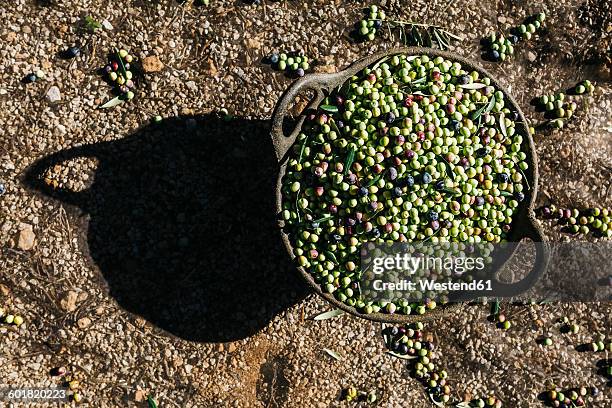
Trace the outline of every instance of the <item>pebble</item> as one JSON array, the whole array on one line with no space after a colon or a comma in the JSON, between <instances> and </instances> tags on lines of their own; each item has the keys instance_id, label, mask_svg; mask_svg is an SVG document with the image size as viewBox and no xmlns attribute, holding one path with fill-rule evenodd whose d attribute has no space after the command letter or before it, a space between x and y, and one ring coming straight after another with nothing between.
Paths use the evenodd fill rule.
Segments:
<instances>
[{"instance_id":1,"label":"pebble","mask_svg":"<svg viewBox=\"0 0 612 408\"><path fill-rule=\"evenodd\" d=\"M78 293L74 291L69 291L65 298L63 298L60 302L61 307L66 311L69 312L76 310L77 306Z\"/></svg>"},{"instance_id":2,"label":"pebble","mask_svg":"<svg viewBox=\"0 0 612 408\"><path fill-rule=\"evenodd\" d=\"M87 317L83 317L77 321L77 324L80 329L84 329L90 326L91 324L91 319Z\"/></svg>"},{"instance_id":3,"label":"pebble","mask_svg":"<svg viewBox=\"0 0 612 408\"><path fill-rule=\"evenodd\" d=\"M144 72L147 73L152 73L161 71L164 67L164 65L161 61L157 56L149 56L142 59L142 67Z\"/></svg>"},{"instance_id":4,"label":"pebble","mask_svg":"<svg viewBox=\"0 0 612 408\"><path fill-rule=\"evenodd\" d=\"M54 86L50 87L46 94L46 97L49 103L55 103L61 100L61 94L60 90L57 86Z\"/></svg>"},{"instance_id":5,"label":"pebble","mask_svg":"<svg viewBox=\"0 0 612 408\"><path fill-rule=\"evenodd\" d=\"M103 20L101 24L103 27L105 29L111 31L109 30L113 30L114 27L112 25L107 19Z\"/></svg>"},{"instance_id":6,"label":"pebble","mask_svg":"<svg viewBox=\"0 0 612 408\"><path fill-rule=\"evenodd\" d=\"M24 224L21 229L18 237L17 246L20 250L27 251L31 250L34 246L36 237L33 231L32 226L28 224Z\"/></svg>"},{"instance_id":7,"label":"pebble","mask_svg":"<svg viewBox=\"0 0 612 408\"><path fill-rule=\"evenodd\" d=\"M536 54L531 51L530 50L527 54L527 58L530 62L534 62L535 61L537 57Z\"/></svg>"}]
</instances>

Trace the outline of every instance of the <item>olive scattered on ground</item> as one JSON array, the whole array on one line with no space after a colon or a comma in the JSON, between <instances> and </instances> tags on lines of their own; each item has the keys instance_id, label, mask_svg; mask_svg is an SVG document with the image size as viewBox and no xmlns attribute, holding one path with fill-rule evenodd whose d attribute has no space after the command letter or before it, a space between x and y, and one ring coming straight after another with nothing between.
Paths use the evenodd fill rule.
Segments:
<instances>
[{"instance_id":1,"label":"olive scattered on ground","mask_svg":"<svg viewBox=\"0 0 612 408\"><path fill-rule=\"evenodd\" d=\"M274 69L301 77L310 69L310 59L302 52L298 52L296 53L272 53L268 58L268 60Z\"/></svg>"},{"instance_id":2,"label":"olive scattered on ground","mask_svg":"<svg viewBox=\"0 0 612 408\"><path fill-rule=\"evenodd\" d=\"M376 391L369 391L369 392L358 390L355 387L351 386L342 391L341 399L348 402L354 401L355 402L366 402L372 404L376 402L378 398L377 397Z\"/></svg>"},{"instance_id":3,"label":"olive scattered on ground","mask_svg":"<svg viewBox=\"0 0 612 408\"><path fill-rule=\"evenodd\" d=\"M581 95L585 93L585 92L591 94L595 91L595 86L589 80L585 80L575 86L573 90L575 94Z\"/></svg>"},{"instance_id":4,"label":"olive scattered on ground","mask_svg":"<svg viewBox=\"0 0 612 408\"><path fill-rule=\"evenodd\" d=\"M447 381L448 377L447 371L436 366L434 362L436 357L434 352L435 348L432 337L424 332L424 325L421 321L413 324L385 327L382 332L387 348L395 355L408 360L412 376L422 383L431 399L435 404L448 404L451 399L451 389ZM470 407L502 407L502 401L492 395L484 399L477 398L470 402Z\"/></svg>"},{"instance_id":5,"label":"olive scattered on ground","mask_svg":"<svg viewBox=\"0 0 612 408\"><path fill-rule=\"evenodd\" d=\"M4 323L13 325L18 326L22 325L24 322L23 316L8 313L4 310L6 309L0 307L0 318Z\"/></svg>"},{"instance_id":6,"label":"olive scattered on ground","mask_svg":"<svg viewBox=\"0 0 612 408\"><path fill-rule=\"evenodd\" d=\"M107 77L115 86L115 92L117 93L120 100L130 100L134 98L134 90L135 86L133 72L131 71L134 58L127 50L122 49L113 53L112 57L104 68L104 71Z\"/></svg>"},{"instance_id":7,"label":"olive scattered on ground","mask_svg":"<svg viewBox=\"0 0 612 408\"><path fill-rule=\"evenodd\" d=\"M493 33L484 39L485 54L485 58L495 61L504 61L509 56L513 55L515 50L514 47L522 40L530 40L533 34L538 30L542 28L545 18L544 12L529 17L519 26L515 27L510 30L510 34L506 36L502 33Z\"/></svg>"},{"instance_id":8,"label":"olive scattered on ground","mask_svg":"<svg viewBox=\"0 0 612 408\"><path fill-rule=\"evenodd\" d=\"M435 302L409 303L405 299L394 302L373 302L361 299L358 287L360 248L364 243L405 242L504 242L512 229L513 218L528 188L524 172L528 167L523 149L527 136L517 123L519 115L506 101L504 93L492 85L490 78L482 78L478 72L467 70L460 64L440 57L400 55L388 56L358 73L324 100L316 113L307 118L291 152L282 186L284 231L288 233L297 263L311 273L324 291L364 313L382 312L387 313L420 314L436 307Z\"/></svg>"},{"instance_id":9,"label":"olive scattered on ground","mask_svg":"<svg viewBox=\"0 0 612 408\"><path fill-rule=\"evenodd\" d=\"M580 209L567 209L557 208L554 204L552 205L543 207L538 211L543 218L557 220L558 224L563 226L562 231L574 234L592 234L596 237L612 238L612 210L607 208L601 208L597 207L579 210Z\"/></svg>"},{"instance_id":10,"label":"olive scattered on ground","mask_svg":"<svg viewBox=\"0 0 612 408\"><path fill-rule=\"evenodd\" d=\"M567 408L587 406L588 401L590 396L597 396L599 391L596 387L592 387L588 388L583 386L584 387L562 390L557 387L551 388L545 395L545 403L549 406L557 408Z\"/></svg>"},{"instance_id":11,"label":"olive scattered on ground","mask_svg":"<svg viewBox=\"0 0 612 408\"><path fill-rule=\"evenodd\" d=\"M371 5L368 9L364 10L364 18L359 21L357 25L357 29L359 36L363 39L372 40L376 37L377 30L381 30L383 21L386 19L385 11L381 9L375 5Z\"/></svg>"}]
</instances>

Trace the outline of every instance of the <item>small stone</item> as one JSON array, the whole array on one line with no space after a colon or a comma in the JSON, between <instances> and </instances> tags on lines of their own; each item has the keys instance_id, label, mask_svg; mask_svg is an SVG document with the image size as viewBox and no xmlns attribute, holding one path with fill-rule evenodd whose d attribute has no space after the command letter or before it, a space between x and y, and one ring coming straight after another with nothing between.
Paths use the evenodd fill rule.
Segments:
<instances>
[{"instance_id":1,"label":"small stone","mask_svg":"<svg viewBox=\"0 0 612 408\"><path fill-rule=\"evenodd\" d=\"M497 19L498 22L504 24L502 23L506 23L507 20L506 17L503 16L499 16Z\"/></svg>"},{"instance_id":2,"label":"small stone","mask_svg":"<svg viewBox=\"0 0 612 408\"><path fill-rule=\"evenodd\" d=\"M216 75L218 71L213 60L209 58L204 62L203 67L204 72L211 76L215 76Z\"/></svg>"},{"instance_id":3,"label":"small stone","mask_svg":"<svg viewBox=\"0 0 612 408\"><path fill-rule=\"evenodd\" d=\"M69 291L66 297L60 301L60 305L65 311L70 312L74 311L77 307L76 303L78 298L78 293L73 291Z\"/></svg>"},{"instance_id":4,"label":"small stone","mask_svg":"<svg viewBox=\"0 0 612 408\"><path fill-rule=\"evenodd\" d=\"M61 94L60 89L56 86L51 86L47 92L46 96L47 100L51 103L55 103L61 100Z\"/></svg>"},{"instance_id":5,"label":"small stone","mask_svg":"<svg viewBox=\"0 0 612 408\"><path fill-rule=\"evenodd\" d=\"M140 390L136 390L134 398L136 402L141 402L145 400L147 396L145 391L138 389Z\"/></svg>"},{"instance_id":6,"label":"small stone","mask_svg":"<svg viewBox=\"0 0 612 408\"><path fill-rule=\"evenodd\" d=\"M530 51L527 54L527 58L530 62L534 62L536 59L536 54Z\"/></svg>"},{"instance_id":7,"label":"small stone","mask_svg":"<svg viewBox=\"0 0 612 408\"><path fill-rule=\"evenodd\" d=\"M233 343L229 343L227 349L228 352L231 353L235 352L237 348L235 344Z\"/></svg>"},{"instance_id":8,"label":"small stone","mask_svg":"<svg viewBox=\"0 0 612 408\"><path fill-rule=\"evenodd\" d=\"M77 321L77 324L80 329L84 329L90 326L91 324L91 319L87 317L83 317Z\"/></svg>"},{"instance_id":9,"label":"small stone","mask_svg":"<svg viewBox=\"0 0 612 408\"><path fill-rule=\"evenodd\" d=\"M198 88L196 83L193 81L187 81L185 84L187 88L193 91L196 91L197 93Z\"/></svg>"},{"instance_id":10,"label":"small stone","mask_svg":"<svg viewBox=\"0 0 612 408\"><path fill-rule=\"evenodd\" d=\"M35 238L36 238L31 225L25 223L19 233L17 244L18 248L22 250L27 251L31 250L34 246L35 242Z\"/></svg>"},{"instance_id":11,"label":"small stone","mask_svg":"<svg viewBox=\"0 0 612 408\"><path fill-rule=\"evenodd\" d=\"M142 67L144 72L148 73L152 73L161 71L164 67L164 65L157 56L149 56L142 59Z\"/></svg>"},{"instance_id":12,"label":"small stone","mask_svg":"<svg viewBox=\"0 0 612 408\"><path fill-rule=\"evenodd\" d=\"M261 47L261 42L258 40L254 38L251 38L247 39L246 43L249 48L256 49L260 49Z\"/></svg>"},{"instance_id":13,"label":"small stone","mask_svg":"<svg viewBox=\"0 0 612 408\"><path fill-rule=\"evenodd\" d=\"M102 25L104 29L109 30L113 30L114 27L112 25L109 21L105 19L105 20L102 21L101 25Z\"/></svg>"}]
</instances>

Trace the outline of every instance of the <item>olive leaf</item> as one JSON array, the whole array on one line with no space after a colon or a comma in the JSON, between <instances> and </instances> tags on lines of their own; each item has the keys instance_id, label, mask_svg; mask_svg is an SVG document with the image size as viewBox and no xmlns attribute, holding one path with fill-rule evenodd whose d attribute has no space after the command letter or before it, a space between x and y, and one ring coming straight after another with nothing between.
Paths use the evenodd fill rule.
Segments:
<instances>
[{"instance_id":1,"label":"olive leaf","mask_svg":"<svg viewBox=\"0 0 612 408\"><path fill-rule=\"evenodd\" d=\"M513 196L513 194L507 191L501 191L500 193L502 196L511 197Z\"/></svg>"},{"instance_id":2,"label":"olive leaf","mask_svg":"<svg viewBox=\"0 0 612 408\"><path fill-rule=\"evenodd\" d=\"M467 402L463 401L465 402L461 402L455 405L455 408L470 408L471 406L469 402Z\"/></svg>"},{"instance_id":3,"label":"olive leaf","mask_svg":"<svg viewBox=\"0 0 612 408\"><path fill-rule=\"evenodd\" d=\"M391 56L387 55L379 60L372 66L371 70L373 71L377 69L382 63L388 60Z\"/></svg>"},{"instance_id":4,"label":"olive leaf","mask_svg":"<svg viewBox=\"0 0 612 408\"><path fill-rule=\"evenodd\" d=\"M423 40L421 34L417 28L413 25L411 29L411 37L412 37L415 44L416 45L420 46L423 45Z\"/></svg>"},{"instance_id":5,"label":"olive leaf","mask_svg":"<svg viewBox=\"0 0 612 408\"><path fill-rule=\"evenodd\" d=\"M126 71L127 73L125 66L121 57L118 50L115 47L114 51L121 73L126 80L127 80L127 76Z\"/></svg>"},{"instance_id":6,"label":"olive leaf","mask_svg":"<svg viewBox=\"0 0 612 408\"><path fill-rule=\"evenodd\" d=\"M317 321L321 320L325 320L339 316L345 313L343 311L339 309L333 309L333 310L319 314L312 319Z\"/></svg>"},{"instance_id":7,"label":"olive leaf","mask_svg":"<svg viewBox=\"0 0 612 408\"><path fill-rule=\"evenodd\" d=\"M499 117L499 123L500 129L505 139L507 136L507 131L505 123L505 116L503 112L502 112Z\"/></svg>"},{"instance_id":8,"label":"olive leaf","mask_svg":"<svg viewBox=\"0 0 612 408\"><path fill-rule=\"evenodd\" d=\"M369 187L378 182L383 175L384 174L386 173L386 169L385 172L379 174L370 180L366 186L367 187Z\"/></svg>"},{"instance_id":9,"label":"olive leaf","mask_svg":"<svg viewBox=\"0 0 612 408\"><path fill-rule=\"evenodd\" d=\"M149 408L158 408L156 401L154 400L152 396L148 395L150 396L147 396L147 403Z\"/></svg>"},{"instance_id":10,"label":"olive leaf","mask_svg":"<svg viewBox=\"0 0 612 408\"><path fill-rule=\"evenodd\" d=\"M411 360L419 358L419 356L415 356L405 355L399 354L392 351L386 351L386 354L388 354L394 357L406 360Z\"/></svg>"},{"instance_id":11,"label":"olive leaf","mask_svg":"<svg viewBox=\"0 0 612 408\"><path fill-rule=\"evenodd\" d=\"M473 82L475 83L470 83L462 85L460 85L463 89L474 90L481 89L487 86L487 85L483 83L479 83Z\"/></svg>"},{"instance_id":12,"label":"olive leaf","mask_svg":"<svg viewBox=\"0 0 612 408\"><path fill-rule=\"evenodd\" d=\"M450 179L454 181L455 180L455 176L452 170L450 163L441 155L436 155L439 157L445 162L447 175L448 175Z\"/></svg>"},{"instance_id":13,"label":"olive leaf","mask_svg":"<svg viewBox=\"0 0 612 408\"><path fill-rule=\"evenodd\" d=\"M323 352L324 350L328 355L337 360L340 361L342 360L342 357L336 352L332 350L325 348L323 348Z\"/></svg>"},{"instance_id":14,"label":"olive leaf","mask_svg":"<svg viewBox=\"0 0 612 408\"><path fill-rule=\"evenodd\" d=\"M456 190L451 188L445 187L441 190L447 193L452 194L456 196L459 196L463 194L458 190Z\"/></svg>"},{"instance_id":15,"label":"olive leaf","mask_svg":"<svg viewBox=\"0 0 612 408\"><path fill-rule=\"evenodd\" d=\"M471 119L474 120L478 119L483 113L491 111L493 107L495 104L495 98L491 97L488 104L483 106L473 113Z\"/></svg>"},{"instance_id":16,"label":"olive leaf","mask_svg":"<svg viewBox=\"0 0 612 408\"><path fill-rule=\"evenodd\" d=\"M326 251L323 253L327 256L326 257L331 259L334 263L338 264L337 258L336 257L334 253L330 251Z\"/></svg>"},{"instance_id":17,"label":"olive leaf","mask_svg":"<svg viewBox=\"0 0 612 408\"><path fill-rule=\"evenodd\" d=\"M439 401L438 400L437 402L432 393L428 393L429 397L433 404L439 407L444 407L445 405L445 404Z\"/></svg>"},{"instance_id":18,"label":"olive leaf","mask_svg":"<svg viewBox=\"0 0 612 408\"><path fill-rule=\"evenodd\" d=\"M500 303L499 299L495 299L491 306L491 314L495 316L499 314L500 310Z\"/></svg>"},{"instance_id":19,"label":"olive leaf","mask_svg":"<svg viewBox=\"0 0 612 408\"><path fill-rule=\"evenodd\" d=\"M319 108L322 110L333 113L337 113L339 110L337 106L331 105L321 105Z\"/></svg>"},{"instance_id":20,"label":"olive leaf","mask_svg":"<svg viewBox=\"0 0 612 408\"><path fill-rule=\"evenodd\" d=\"M438 44L442 50L445 50L449 48L449 47L448 43L444 40L438 29L434 28L433 31L433 33L435 37Z\"/></svg>"},{"instance_id":21,"label":"olive leaf","mask_svg":"<svg viewBox=\"0 0 612 408\"><path fill-rule=\"evenodd\" d=\"M305 137L301 147L299 156L298 161L299 164L301 164L303 155L306 145L309 135L305 135L307 136Z\"/></svg>"},{"instance_id":22,"label":"olive leaf","mask_svg":"<svg viewBox=\"0 0 612 408\"><path fill-rule=\"evenodd\" d=\"M390 346L391 338L386 332L386 324L383 322L381 322L381 332L383 336L383 340L385 345L387 348Z\"/></svg>"},{"instance_id":23,"label":"olive leaf","mask_svg":"<svg viewBox=\"0 0 612 408\"><path fill-rule=\"evenodd\" d=\"M348 153L347 158L345 164L344 171L344 175L347 175L354 161L354 157L356 152L355 149L356 148L351 148Z\"/></svg>"},{"instance_id":24,"label":"olive leaf","mask_svg":"<svg viewBox=\"0 0 612 408\"><path fill-rule=\"evenodd\" d=\"M311 224L319 224L319 223L327 221L334 218L334 216L330 215L329 216L323 217L318 219L311 222Z\"/></svg>"},{"instance_id":25,"label":"olive leaf","mask_svg":"<svg viewBox=\"0 0 612 408\"><path fill-rule=\"evenodd\" d=\"M116 96L116 97L111 99L105 103L99 106L100 109L103 109L113 107L118 105L124 102L124 100L121 95L120 96Z\"/></svg>"},{"instance_id":26,"label":"olive leaf","mask_svg":"<svg viewBox=\"0 0 612 408\"><path fill-rule=\"evenodd\" d=\"M337 133L339 137L341 133L337 125L333 119L332 117L331 119L330 117L329 122L333 130L337 132Z\"/></svg>"}]
</instances>

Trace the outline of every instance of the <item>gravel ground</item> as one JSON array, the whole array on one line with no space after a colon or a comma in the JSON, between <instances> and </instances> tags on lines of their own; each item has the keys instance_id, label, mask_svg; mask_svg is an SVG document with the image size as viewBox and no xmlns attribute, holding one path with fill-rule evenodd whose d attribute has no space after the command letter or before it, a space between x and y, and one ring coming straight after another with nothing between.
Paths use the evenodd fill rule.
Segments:
<instances>
[{"instance_id":1,"label":"gravel ground","mask_svg":"<svg viewBox=\"0 0 612 408\"><path fill-rule=\"evenodd\" d=\"M60 385L60 380L48 374L53 367L66 365L80 381L84 407L146 406L145 396L151 393L163 407L324 407L349 406L337 399L344 386L378 390L380 407L431 407L422 387L409 377L405 362L385 355L379 325L347 316L316 323L308 318L330 308L305 288L282 249L274 221L275 160L269 136L269 118L277 99L291 81L259 61L272 50L303 50L318 61L317 71L332 72L369 53L395 44L379 40L364 44L351 43L348 33L361 14L362 2L323 1L301 2L263 0L261 5L215 0L207 8L167 1L132 0L127 2L18 0L0 5L0 177L9 191L0 198L0 306L25 317L22 327L0 325L0 384L36 386ZM611 15L607 2L540 1L452 2L415 0L407 7L383 0L389 14L408 20L437 23L466 38L456 53L479 59L479 38L492 29L507 29L534 11L547 11L549 29L519 49L516 56L502 65L482 63L509 86L534 124L543 118L528 105L532 96L564 89L587 77L598 84L597 92L586 99L567 129L535 135L541 168L541 203L551 201L563 206L611 206L612 134L610 68L599 57L610 51ZM597 384L603 391L590 407L611 407L612 390L595 366L601 356L577 351L576 345L591 342L596 333L611 333L611 303L503 306L515 326L502 332L487 320L488 305L468 305L452 320L427 324L438 345L439 363L447 367L455 399L496 394L510 407L542 407L536 396L552 382L564 388ZM96 72L113 46L125 47L138 57L158 56L165 66L161 72L140 76L135 100L109 111L95 108L109 98L109 87ZM560 334L555 320L565 315L583 327L578 335ZM104 22L104 28L91 35L81 27L86 14ZM76 43L84 50L74 61L60 58L61 51ZM41 68L47 78L25 86L20 79ZM545 349L534 341L548 331L556 338L553 346ZM228 122L214 113L225 107L235 118ZM552 224L544 225L550 238L563 239ZM344 359L335 362L322 349L336 350ZM166 118L160 125L149 123L156 113Z\"/></svg>"}]
</instances>

